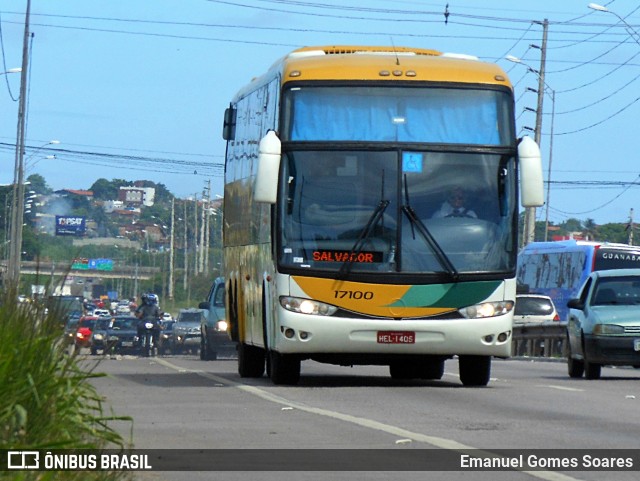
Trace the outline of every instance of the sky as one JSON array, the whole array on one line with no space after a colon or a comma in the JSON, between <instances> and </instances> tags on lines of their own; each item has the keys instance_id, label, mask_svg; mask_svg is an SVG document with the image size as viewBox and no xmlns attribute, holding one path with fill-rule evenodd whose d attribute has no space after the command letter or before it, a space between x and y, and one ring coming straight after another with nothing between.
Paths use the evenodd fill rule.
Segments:
<instances>
[{"instance_id":1,"label":"sky","mask_svg":"<svg viewBox=\"0 0 640 481\"><path fill-rule=\"evenodd\" d=\"M627 223L633 213L640 222L640 155L635 141L640 137L640 7L635 0L602 0L610 12L595 11L583 0L479 0L348 0L31 0L25 153L26 176L40 173L53 189L89 189L97 179L149 180L163 184L178 198L201 196L209 184L212 197L223 193L224 142L221 136L224 110L238 89L267 70L276 60L299 47L317 45L396 45L475 55L482 60L499 64L514 83L518 134L535 136L537 93L542 50L543 20L548 19L541 136L545 188L551 202L536 211L536 220L558 224L572 218L600 223ZM22 65L26 0L0 0L0 50L0 185L13 183L20 83L20 73L3 73ZM522 60L519 64L505 59L509 54Z\"/></svg>"}]
</instances>

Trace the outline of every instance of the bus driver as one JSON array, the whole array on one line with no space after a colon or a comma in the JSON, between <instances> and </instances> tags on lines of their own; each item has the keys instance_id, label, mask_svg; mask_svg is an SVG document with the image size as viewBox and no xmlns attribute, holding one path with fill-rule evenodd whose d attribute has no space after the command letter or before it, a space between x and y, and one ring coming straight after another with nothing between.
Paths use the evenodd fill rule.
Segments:
<instances>
[{"instance_id":1,"label":"bus driver","mask_svg":"<svg viewBox=\"0 0 640 481\"><path fill-rule=\"evenodd\" d=\"M458 217L477 218L477 214L472 210L466 207L465 206L465 195L463 189L460 187L454 187L451 192L447 200L442 205L439 210L433 214L432 218Z\"/></svg>"}]
</instances>

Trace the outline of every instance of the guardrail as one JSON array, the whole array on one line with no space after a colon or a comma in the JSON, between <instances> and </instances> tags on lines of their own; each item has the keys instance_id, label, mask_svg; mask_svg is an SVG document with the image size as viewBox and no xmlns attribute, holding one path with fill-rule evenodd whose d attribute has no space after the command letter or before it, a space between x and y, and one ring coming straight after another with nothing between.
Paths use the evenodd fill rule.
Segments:
<instances>
[{"instance_id":1,"label":"guardrail","mask_svg":"<svg viewBox=\"0 0 640 481\"><path fill-rule=\"evenodd\" d=\"M566 325L562 323L554 322L549 323L514 325L512 340L512 356L549 357L562 358L566 357L567 342L566 333Z\"/></svg>"}]
</instances>

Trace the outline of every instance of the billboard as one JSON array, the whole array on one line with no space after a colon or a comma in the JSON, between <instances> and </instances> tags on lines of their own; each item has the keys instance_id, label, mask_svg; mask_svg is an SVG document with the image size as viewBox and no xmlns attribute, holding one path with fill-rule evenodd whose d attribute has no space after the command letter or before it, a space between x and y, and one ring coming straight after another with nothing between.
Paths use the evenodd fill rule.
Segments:
<instances>
[{"instance_id":1,"label":"billboard","mask_svg":"<svg viewBox=\"0 0 640 481\"><path fill-rule=\"evenodd\" d=\"M56 235L63 235L82 236L85 234L86 226L86 219L82 216L63 216L55 215L56 224L55 231Z\"/></svg>"},{"instance_id":2,"label":"billboard","mask_svg":"<svg viewBox=\"0 0 640 481\"><path fill-rule=\"evenodd\" d=\"M77 258L73 260L71 267L72 269L81 270L90 270L113 271L113 260L104 258L98 259Z\"/></svg>"}]
</instances>

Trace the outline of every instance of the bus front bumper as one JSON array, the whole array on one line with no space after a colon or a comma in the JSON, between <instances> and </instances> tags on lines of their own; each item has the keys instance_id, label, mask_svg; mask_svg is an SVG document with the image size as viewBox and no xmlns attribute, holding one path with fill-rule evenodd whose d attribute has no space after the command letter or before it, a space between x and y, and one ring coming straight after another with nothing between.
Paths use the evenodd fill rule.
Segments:
<instances>
[{"instance_id":1,"label":"bus front bumper","mask_svg":"<svg viewBox=\"0 0 640 481\"><path fill-rule=\"evenodd\" d=\"M512 317L504 316L483 319L417 320L381 320L341 318L288 313L281 317L280 325L276 327L271 345L280 353L303 354L326 353L440 355L444 356L461 355L487 355L499 357L509 357L511 353L512 329Z\"/></svg>"}]
</instances>

